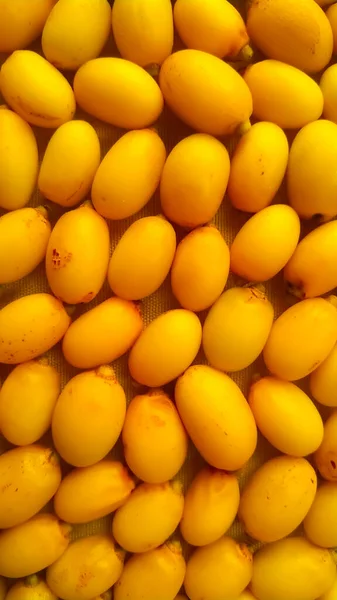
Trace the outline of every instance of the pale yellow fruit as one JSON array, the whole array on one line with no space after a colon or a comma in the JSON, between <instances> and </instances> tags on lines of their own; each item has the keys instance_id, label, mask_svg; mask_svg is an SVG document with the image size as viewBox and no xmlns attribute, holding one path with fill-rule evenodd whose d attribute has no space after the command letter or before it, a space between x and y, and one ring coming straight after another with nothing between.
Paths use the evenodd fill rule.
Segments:
<instances>
[{"instance_id":1,"label":"pale yellow fruit","mask_svg":"<svg viewBox=\"0 0 337 600\"><path fill-rule=\"evenodd\" d=\"M143 324L139 308L131 302L114 297L108 299L82 315L74 321L63 341L62 349L65 358L72 365L81 369L88 369L109 363L117 359L128 351L141 333Z\"/></svg>"},{"instance_id":2,"label":"pale yellow fruit","mask_svg":"<svg viewBox=\"0 0 337 600\"><path fill-rule=\"evenodd\" d=\"M45 581L36 575L31 575L25 579L17 581L9 590L5 600L58 600L54 593L50 589L47 585Z\"/></svg>"},{"instance_id":3,"label":"pale yellow fruit","mask_svg":"<svg viewBox=\"0 0 337 600\"><path fill-rule=\"evenodd\" d=\"M76 600L89 600L109 589L120 576L123 569L124 553L116 549L113 539L107 535L92 535L92 536L76 540L67 549L62 556L47 569L46 580L51 590L60 598Z\"/></svg>"},{"instance_id":4,"label":"pale yellow fruit","mask_svg":"<svg viewBox=\"0 0 337 600\"><path fill-rule=\"evenodd\" d=\"M151 75L139 66L129 61L120 58L110 57L101 57L87 62L79 68L74 79L74 92L78 105L87 112L100 119L118 127L129 129L141 129L147 127L156 121L163 109L163 97L159 87Z\"/></svg>"},{"instance_id":5,"label":"pale yellow fruit","mask_svg":"<svg viewBox=\"0 0 337 600\"><path fill-rule=\"evenodd\" d=\"M312 395L316 401L323 405L333 407L337 407L337 345L335 345L331 352L318 368L311 373L309 380L310 390Z\"/></svg>"},{"instance_id":6,"label":"pale yellow fruit","mask_svg":"<svg viewBox=\"0 0 337 600\"><path fill-rule=\"evenodd\" d=\"M19 209L26 205L29 201L33 192L38 173L38 152L37 143L33 132L30 126L18 115L9 109L4 105L0 105L0 208L11 210Z\"/></svg>"},{"instance_id":7,"label":"pale yellow fruit","mask_svg":"<svg viewBox=\"0 0 337 600\"><path fill-rule=\"evenodd\" d=\"M42 47L44 54L48 61L59 69L68 69L75 70L84 63L99 56L109 36L111 24L111 9L108 0L59 0L50 13L44 27L42 35Z\"/></svg>"},{"instance_id":8,"label":"pale yellow fruit","mask_svg":"<svg viewBox=\"0 0 337 600\"><path fill-rule=\"evenodd\" d=\"M315 463L321 476L328 481L337 482L337 412L335 409L328 418L324 426L324 435L322 443L316 452L314 456Z\"/></svg>"},{"instance_id":9,"label":"pale yellow fruit","mask_svg":"<svg viewBox=\"0 0 337 600\"><path fill-rule=\"evenodd\" d=\"M306 537L313 543L319 546L330 548L336 547L337 541L337 521L336 517L337 483L326 482L321 484L317 491L316 496L309 512L304 521L304 529Z\"/></svg>"},{"instance_id":10,"label":"pale yellow fruit","mask_svg":"<svg viewBox=\"0 0 337 600\"><path fill-rule=\"evenodd\" d=\"M95 176L92 188L92 199L95 209L104 217L114 220L123 219L133 215L143 208L154 194L158 186L166 157L166 151L165 146L159 135L153 129L129 131L125 134L113 145L104 158Z\"/></svg>"},{"instance_id":11,"label":"pale yellow fruit","mask_svg":"<svg viewBox=\"0 0 337 600\"><path fill-rule=\"evenodd\" d=\"M112 368L108 366L103 366L94 371L87 371L79 374L68 381L57 401L52 420L52 427L53 441L57 450L65 461L77 467L86 467L96 463L105 457L115 444L121 432L125 417L126 407L126 398L123 388L118 382ZM1 429L1 394L0 390L0 425Z\"/></svg>"},{"instance_id":12,"label":"pale yellow fruit","mask_svg":"<svg viewBox=\"0 0 337 600\"><path fill-rule=\"evenodd\" d=\"M112 10L112 26L114 38L118 49L122 57L144 67L152 65L160 65L172 52L174 33L172 6L170 0L115 0Z\"/></svg>"},{"instance_id":13,"label":"pale yellow fruit","mask_svg":"<svg viewBox=\"0 0 337 600\"><path fill-rule=\"evenodd\" d=\"M115 248L109 263L108 274L108 282L113 292L119 297L129 300L139 300L154 293L162 284L170 271L176 248L176 235L173 227L168 221L160 216L148 216L135 221L126 231Z\"/></svg>"},{"instance_id":14,"label":"pale yellow fruit","mask_svg":"<svg viewBox=\"0 0 337 600\"><path fill-rule=\"evenodd\" d=\"M209 464L217 468L232 471L241 468L253 454L256 446L257 434L255 422L249 406L240 389L229 376L206 365L196 365L191 367L178 379L175 389L175 400L180 416L189 435L200 453Z\"/></svg>"},{"instance_id":15,"label":"pale yellow fruit","mask_svg":"<svg viewBox=\"0 0 337 600\"><path fill-rule=\"evenodd\" d=\"M324 99L324 103L323 114L324 118L329 120L337 124L337 112L336 108L337 94L337 72L336 65L332 65L326 69L323 74L320 81L320 85L323 95ZM335 22L337 23L337 17Z\"/></svg>"},{"instance_id":16,"label":"pale yellow fruit","mask_svg":"<svg viewBox=\"0 0 337 600\"><path fill-rule=\"evenodd\" d=\"M250 581L252 576L252 555L245 544L239 544L233 539L229 537L223 537L217 541L202 548L198 548L192 555L187 564L186 574L184 585L187 593L190 600L200 600L203 598L208 598L214 600L221 600L224 598L236 598L246 587Z\"/></svg>"},{"instance_id":17,"label":"pale yellow fruit","mask_svg":"<svg viewBox=\"0 0 337 600\"><path fill-rule=\"evenodd\" d=\"M236 236L231 247L231 270L241 277L250 281L266 281L275 276L287 263L296 249L300 234L300 221L295 211L287 205L277 204L265 208L253 216L245 223Z\"/></svg>"},{"instance_id":18,"label":"pale yellow fruit","mask_svg":"<svg viewBox=\"0 0 337 600\"><path fill-rule=\"evenodd\" d=\"M300 379L308 375L322 363L334 347L337 335L337 312L335 306L330 302L322 298L314 298L301 301L287 309L273 324L269 338L263 352L264 360L269 371L277 377L291 381Z\"/></svg>"},{"instance_id":19,"label":"pale yellow fruit","mask_svg":"<svg viewBox=\"0 0 337 600\"><path fill-rule=\"evenodd\" d=\"M0 575L0 600L5 600L7 592L7 588L8 588L6 580L2 577Z\"/></svg>"},{"instance_id":20,"label":"pale yellow fruit","mask_svg":"<svg viewBox=\"0 0 337 600\"><path fill-rule=\"evenodd\" d=\"M134 553L152 550L161 545L171 536L179 524L183 513L184 499L182 492L182 486L180 482L167 483L161 484L153 484L143 483L134 490L124 505L118 509L114 516L112 530L113 536L117 543L126 550Z\"/></svg>"},{"instance_id":21,"label":"pale yellow fruit","mask_svg":"<svg viewBox=\"0 0 337 600\"><path fill-rule=\"evenodd\" d=\"M328 591L318 598L318 600L336 600L337 598L337 575L335 579L335 580L332 586L332 587L329 588Z\"/></svg>"},{"instance_id":22,"label":"pale yellow fruit","mask_svg":"<svg viewBox=\"0 0 337 600\"><path fill-rule=\"evenodd\" d=\"M0 0L0 52L4 52L9 53L15 50L22 49L28 46L41 34L46 20L52 8L57 0L31 0L28 4L26 0Z\"/></svg>"},{"instance_id":23,"label":"pale yellow fruit","mask_svg":"<svg viewBox=\"0 0 337 600\"><path fill-rule=\"evenodd\" d=\"M291 537L271 544L266 545L254 554L253 569L253 575L250 587L254 595L260 600L297 600L301 599L310 600L315 600L331 588L336 576L336 568L332 557L328 550L318 548L303 537Z\"/></svg>"},{"instance_id":24,"label":"pale yellow fruit","mask_svg":"<svg viewBox=\"0 0 337 600\"><path fill-rule=\"evenodd\" d=\"M203 347L207 360L214 368L225 371L237 371L245 368L253 363L261 353L267 341L273 323L274 313L273 307L267 298L264 291L254 287L235 287L225 291L211 308L204 323L203 330Z\"/></svg>"},{"instance_id":25,"label":"pale yellow fruit","mask_svg":"<svg viewBox=\"0 0 337 600\"><path fill-rule=\"evenodd\" d=\"M202 330L200 321L193 312L182 309L174 309L163 313L153 320L142 333L135 343L130 353L128 363L131 376L140 383L149 387L159 387L175 379L189 367L197 355L201 342Z\"/></svg>"},{"instance_id":26,"label":"pale yellow fruit","mask_svg":"<svg viewBox=\"0 0 337 600\"><path fill-rule=\"evenodd\" d=\"M329 2L325 2L325 4L333 4L326 10L326 15L330 23L333 35L333 53L336 54L337 52L337 9L335 5L334 4L335 0L329 0Z\"/></svg>"},{"instance_id":27,"label":"pale yellow fruit","mask_svg":"<svg viewBox=\"0 0 337 600\"><path fill-rule=\"evenodd\" d=\"M216 57L202 51L191 49L186 49L174 53L163 62L159 77L159 82L164 98L168 105L179 118L192 128L205 133L217 136L232 134L236 129L250 118L252 111L252 97L248 87L240 75L230 66Z\"/></svg>"},{"instance_id":28,"label":"pale yellow fruit","mask_svg":"<svg viewBox=\"0 0 337 600\"><path fill-rule=\"evenodd\" d=\"M42 354L54 346L64 335L70 324L71 319L65 310L61 302L48 293L38 293L22 297L8 304L0 310L0 329L2 342L0 346L0 362L8 364L16 364L30 360Z\"/></svg>"},{"instance_id":29,"label":"pale yellow fruit","mask_svg":"<svg viewBox=\"0 0 337 600\"><path fill-rule=\"evenodd\" d=\"M42 161L38 179L38 187L42 195L48 199L64 207L71 207L77 204L86 197L90 190L95 174L100 163L100 143L95 129L87 122L80 120L74 120L60 126L50 139Z\"/></svg>"},{"instance_id":30,"label":"pale yellow fruit","mask_svg":"<svg viewBox=\"0 0 337 600\"><path fill-rule=\"evenodd\" d=\"M189 136L180 141L173 149L168 157L163 170L160 186L160 196L162 209L164 213L170 220L183 227L193 228L207 223L212 220L222 202L227 186L230 168L230 162L227 150L222 143L211 136L202 133Z\"/></svg>"},{"instance_id":31,"label":"pale yellow fruit","mask_svg":"<svg viewBox=\"0 0 337 600\"><path fill-rule=\"evenodd\" d=\"M214 542L225 534L234 521L238 510L240 499L239 485L236 476L207 466L200 471L193 480L186 493L183 516L180 525L181 534L187 542L193 546L203 546Z\"/></svg>"},{"instance_id":32,"label":"pale yellow fruit","mask_svg":"<svg viewBox=\"0 0 337 600\"><path fill-rule=\"evenodd\" d=\"M149 483L165 483L176 475L182 466L187 456L188 440L186 433L174 404L162 390L152 390L146 394L135 396L129 404L122 433L125 459L129 467L138 478Z\"/></svg>"},{"instance_id":33,"label":"pale yellow fruit","mask_svg":"<svg viewBox=\"0 0 337 600\"><path fill-rule=\"evenodd\" d=\"M7 104L29 123L45 128L55 128L72 119L76 108L74 94L70 85L63 75L45 59L35 52L27 50L17 50L6 59L1 68L0 75L1 92Z\"/></svg>"}]
</instances>

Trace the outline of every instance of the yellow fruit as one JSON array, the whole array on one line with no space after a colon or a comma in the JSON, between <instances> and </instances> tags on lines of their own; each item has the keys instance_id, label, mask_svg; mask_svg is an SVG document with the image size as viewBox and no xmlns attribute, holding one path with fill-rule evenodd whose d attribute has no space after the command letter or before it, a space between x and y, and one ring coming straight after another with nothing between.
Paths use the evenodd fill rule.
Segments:
<instances>
[{"instance_id":1,"label":"yellow fruit","mask_svg":"<svg viewBox=\"0 0 337 600\"><path fill-rule=\"evenodd\" d=\"M273 307L267 298L264 291L254 287L235 287L225 291L211 308L204 323L203 332L203 348L208 361L214 368L225 371L237 371L245 368L253 363L261 353L267 341L273 322L274 312Z\"/></svg>"},{"instance_id":2,"label":"yellow fruit","mask_svg":"<svg viewBox=\"0 0 337 600\"><path fill-rule=\"evenodd\" d=\"M178 379L175 389L175 400L179 413L188 433L199 452L208 463L216 468L233 471L242 467L253 454L256 446L257 436L255 421L248 405L240 389L230 377L206 365L196 365L191 367Z\"/></svg>"},{"instance_id":3,"label":"yellow fruit","mask_svg":"<svg viewBox=\"0 0 337 600\"><path fill-rule=\"evenodd\" d=\"M106 535L93 535L88 537L77 540L71 544L60 558L47 569L46 577L48 585L57 596L74 600L89 600L109 589L120 576L123 569L124 553L116 548L113 539Z\"/></svg>"},{"instance_id":4,"label":"yellow fruit","mask_svg":"<svg viewBox=\"0 0 337 600\"><path fill-rule=\"evenodd\" d=\"M309 379L310 391L316 401L323 405L333 407L337 407L337 345L335 345L331 352L316 370L312 372Z\"/></svg>"},{"instance_id":5,"label":"yellow fruit","mask_svg":"<svg viewBox=\"0 0 337 600\"><path fill-rule=\"evenodd\" d=\"M337 522L336 517L337 483L326 482L321 484L317 491L314 501L311 508L304 521L304 529L306 537L313 543L321 547L331 548L335 547L337 543Z\"/></svg>"},{"instance_id":6,"label":"yellow fruit","mask_svg":"<svg viewBox=\"0 0 337 600\"><path fill-rule=\"evenodd\" d=\"M7 592L7 588L8 588L6 580L0 576L0 600L5 600Z\"/></svg>"},{"instance_id":7,"label":"yellow fruit","mask_svg":"<svg viewBox=\"0 0 337 600\"><path fill-rule=\"evenodd\" d=\"M303 537L291 537L265 546L254 555L252 581L250 586L253 593L259 600L297 600L301 599L310 600L315 600L332 586L336 575L336 568L331 554L326 550L313 545Z\"/></svg>"},{"instance_id":8,"label":"yellow fruit","mask_svg":"<svg viewBox=\"0 0 337 600\"><path fill-rule=\"evenodd\" d=\"M68 381L57 401L53 415L52 424L53 441L57 450L65 461L77 467L86 467L96 463L105 457L115 444L121 432L125 417L126 407L126 400L124 390L117 380L112 368L108 366L103 366L94 371L87 371L79 374ZM0 392L0 425L1 423L1 390Z\"/></svg>"},{"instance_id":9,"label":"yellow fruit","mask_svg":"<svg viewBox=\"0 0 337 600\"><path fill-rule=\"evenodd\" d=\"M326 10L326 15L330 23L333 35L333 54L337 54L337 9L335 5L334 4L335 0L329 0L329 2L325 2L326 5L328 3L333 5Z\"/></svg>"},{"instance_id":10,"label":"yellow fruit","mask_svg":"<svg viewBox=\"0 0 337 600\"><path fill-rule=\"evenodd\" d=\"M86 303L95 298L103 285L108 268L110 244L109 231L106 221L88 204L83 204L78 208L63 214L54 227L49 240L46 256L46 273L49 285L54 295L61 300L69 304Z\"/></svg>"},{"instance_id":11,"label":"yellow fruit","mask_svg":"<svg viewBox=\"0 0 337 600\"><path fill-rule=\"evenodd\" d=\"M187 456L188 440L186 433L174 404L162 390L153 390L144 395L139 395L134 397L128 407L122 435L125 459L129 467L137 477L146 482L155 484L164 483L173 478L181 468Z\"/></svg>"},{"instance_id":12,"label":"yellow fruit","mask_svg":"<svg viewBox=\"0 0 337 600\"><path fill-rule=\"evenodd\" d=\"M248 33L254 43L267 57L291 64L300 69L312 73L320 71L329 63L332 53L332 32L328 19L320 7L312 0L299 0L295 3L291 0L261 0L252 0L248 11L247 22Z\"/></svg>"},{"instance_id":13,"label":"yellow fruit","mask_svg":"<svg viewBox=\"0 0 337 600\"><path fill-rule=\"evenodd\" d=\"M268 376L260 379L251 386L248 398L249 403L259 430L268 441L281 452L298 457L309 455L315 451L321 444L324 432L322 419L314 404L307 395L298 386L274 377Z\"/></svg>"},{"instance_id":14,"label":"yellow fruit","mask_svg":"<svg viewBox=\"0 0 337 600\"><path fill-rule=\"evenodd\" d=\"M43 207L37 208L24 208L13 211L0 217L0 255L7 258L0 265L0 284L13 282L18 280L32 272L45 257L47 246L51 231L51 226L48 220L47 213Z\"/></svg>"},{"instance_id":15,"label":"yellow fruit","mask_svg":"<svg viewBox=\"0 0 337 600\"><path fill-rule=\"evenodd\" d=\"M324 435L322 443L314 455L315 462L321 476L328 481L337 482L337 412L335 409L331 414L325 423L324 428Z\"/></svg>"},{"instance_id":16,"label":"yellow fruit","mask_svg":"<svg viewBox=\"0 0 337 600\"><path fill-rule=\"evenodd\" d=\"M71 365L81 369L88 369L112 362L127 352L132 346L142 330L142 319L138 307L133 303L115 297L108 299L82 315L74 321L63 341L62 347L64 356Z\"/></svg>"},{"instance_id":17,"label":"yellow fruit","mask_svg":"<svg viewBox=\"0 0 337 600\"><path fill-rule=\"evenodd\" d=\"M173 600L180 589L184 579L186 567L179 542L166 544L154 550L140 554L136 554L129 559L124 568L123 572L114 589L114 600L141 600L145 598L148 600Z\"/></svg>"},{"instance_id":18,"label":"yellow fruit","mask_svg":"<svg viewBox=\"0 0 337 600\"><path fill-rule=\"evenodd\" d=\"M222 143L211 136L204 134L194 134L182 140L174 147L168 157L163 170L160 186L160 195L162 210L170 220L183 227L193 228L207 223L212 220L222 202L227 186L230 168L230 162L227 150Z\"/></svg>"},{"instance_id":19,"label":"yellow fruit","mask_svg":"<svg viewBox=\"0 0 337 600\"><path fill-rule=\"evenodd\" d=\"M58 600L57 598L50 589L47 585L45 581L38 576L32 575L23 580L17 581L10 589L6 597L6 600ZM0 597L1 600L1 594Z\"/></svg>"},{"instance_id":20,"label":"yellow fruit","mask_svg":"<svg viewBox=\"0 0 337 600\"><path fill-rule=\"evenodd\" d=\"M240 75L230 66L216 57L202 51L191 49L177 51L166 59L161 68L159 79L161 90L168 105L179 118L187 124L198 131L216 136L227 135L232 133L250 118L252 111L252 100L250 91Z\"/></svg>"},{"instance_id":21,"label":"yellow fruit","mask_svg":"<svg viewBox=\"0 0 337 600\"><path fill-rule=\"evenodd\" d=\"M90 190L96 171L100 163L100 143L95 129L87 122L80 120L75 120L64 124L54 133L49 142L42 161L38 179L38 187L42 195L52 201L65 207L72 207L85 198Z\"/></svg>"},{"instance_id":22,"label":"yellow fruit","mask_svg":"<svg viewBox=\"0 0 337 600\"><path fill-rule=\"evenodd\" d=\"M154 194L158 186L166 157L166 151L164 143L156 132L150 129L130 131L125 134L113 145L104 158L95 176L92 188L92 199L95 209L103 216L109 219L116 220L123 219L131 216L143 208Z\"/></svg>"},{"instance_id":23,"label":"yellow fruit","mask_svg":"<svg viewBox=\"0 0 337 600\"><path fill-rule=\"evenodd\" d=\"M69 525L62 523L52 514L41 513L35 516L26 522L9 529L0 532L0 574L6 577L15 578L24 577L35 573L47 567L59 558L65 551L69 543L69 538L71 529Z\"/></svg>"},{"instance_id":24,"label":"yellow fruit","mask_svg":"<svg viewBox=\"0 0 337 600\"><path fill-rule=\"evenodd\" d=\"M32 0L28 3L24 0L0 0L0 52L10 53L16 50L24 48L28 46L41 34L46 20L52 8L57 0Z\"/></svg>"},{"instance_id":25,"label":"yellow fruit","mask_svg":"<svg viewBox=\"0 0 337 600\"><path fill-rule=\"evenodd\" d=\"M203 546L214 542L225 534L234 521L239 507L240 495L238 481L236 476L207 466L200 470L189 487L186 495L183 516L180 525L181 534L187 542L194 546Z\"/></svg>"},{"instance_id":26,"label":"yellow fruit","mask_svg":"<svg viewBox=\"0 0 337 600\"><path fill-rule=\"evenodd\" d=\"M70 324L71 319L65 310L61 302L48 293L38 293L22 297L8 304L0 310L0 329L1 333L0 356L0 362L8 364L17 364L34 358L42 354L54 346L64 335Z\"/></svg>"},{"instance_id":27,"label":"yellow fruit","mask_svg":"<svg viewBox=\"0 0 337 600\"><path fill-rule=\"evenodd\" d=\"M129 300L139 300L155 292L161 285L170 271L176 248L176 235L173 227L168 221L160 216L148 216L135 221L126 231L118 243L111 257L108 270L108 280L113 293L120 297Z\"/></svg>"},{"instance_id":28,"label":"yellow fruit","mask_svg":"<svg viewBox=\"0 0 337 600\"><path fill-rule=\"evenodd\" d=\"M336 108L337 92L337 72L336 65L332 65L326 69L323 74L320 81L320 85L323 95L324 99L324 103L323 114L324 118L329 120L337 124L337 112ZM336 27L337 25L337 12L336 14Z\"/></svg>"},{"instance_id":29,"label":"yellow fruit","mask_svg":"<svg viewBox=\"0 0 337 600\"><path fill-rule=\"evenodd\" d=\"M190 600L199 600L203 598L208 598L214 600L220 600L223 598L236 598L246 587L251 580L252 572L252 555L245 544L239 544L230 537L222 537L221 539L202 548L198 548L192 555L187 564L186 575L184 585L187 593Z\"/></svg>"},{"instance_id":30,"label":"yellow fruit","mask_svg":"<svg viewBox=\"0 0 337 600\"><path fill-rule=\"evenodd\" d=\"M111 10L108 0L59 0L49 15L42 33L42 47L44 54L48 61L59 69L70 69L75 70L84 63L99 56L109 36L111 24Z\"/></svg>"},{"instance_id":31,"label":"yellow fruit","mask_svg":"<svg viewBox=\"0 0 337 600\"><path fill-rule=\"evenodd\" d=\"M336 1L334 0L315 0L318 5L322 7L325 7L329 5L334 3Z\"/></svg>"},{"instance_id":32,"label":"yellow fruit","mask_svg":"<svg viewBox=\"0 0 337 600\"><path fill-rule=\"evenodd\" d=\"M38 173L38 152L37 143L33 132L30 126L18 115L9 109L4 105L0 105L0 208L11 210L19 209L26 205L30 199L33 192ZM1 0L0 1L0 14L1 12Z\"/></svg>"},{"instance_id":33,"label":"yellow fruit","mask_svg":"<svg viewBox=\"0 0 337 600\"><path fill-rule=\"evenodd\" d=\"M115 0L112 11L112 26L114 38L118 49L122 57L144 67L152 65L160 65L172 52L174 33L172 7L170 0Z\"/></svg>"},{"instance_id":34,"label":"yellow fruit","mask_svg":"<svg viewBox=\"0 0 337 600\"><path fill-rule=\"evenodd\" d=\"M134 553L152 550L164 543L173 533L179 524L183 513L184 499L182 492L182 486L180 482L168 483L154 484L143 483L134 490L125 504L117 510L113 520L112 533L118 544L128 551Z\"/></svg>"},{"instance_id":35,"label":"yellow fruit","mask_svg":"<svg viewBox=\"0 0 337 600\"><path fill-rule=\"evenodd\" d=\"M201 343L202 330L200 321L194 313L183 309L175 309L163 313L153 320L142 333L131 350L128 363L131 376L138 382L149 387L158 387L168 383L177 377L187 369L196 357Z\"/></svg>"},{"instance_id":36,"label":"yellow fruit","mask_svg":"<svg viewBox=\"0 0 337 600\"><path fill-rule=\"evenodd\" d=\"M1 68L0 76L1 92L7 104L29 123L45 128L55 128L72 119L76 108L74 94L70 85L63 75L45 59L35 52L28 50L17 50L6 59Z\"/></svg>"},{"instance_id":37,"label":"yellow fruit","mask_svg":"<svg viewBox=\"0 0 337 600\"><path fill-rule=\"evenodd\" d=\"M301 301L287 309L273 324L269 338L263 352L264 360L269 371L277 377L291 381L300 379L308 375L322 363L334 347L337 335L337 312L332 303L322 298L315 298Z\"/></svg>"},{"instance_id":38,"label":"yellow fruit","mask_svg":"<svg viewBox=\"0 0 337 600\"><path fill-rule=\"evenodd\" d=\"M82 109L96 117L113 125L127 129L142 129L154 123L162 112L163 106L163 99L162 94L155 80L144 70L139 66L129 61L120 58L110 57L102 57L89 61L80 67L74 78L74 91L77 103Z\"/></svg>"},{"instance_id":39,"label":"yellow fruit","mask_svg":"<svg viewBox=\"0 0 337 600\"><path fill-rule=\"evenodd\" d=\"M318 600L336 600L337 598L337 575L335 579L335 580L332 586L332 587L329 588L328 591L318 598Z\"/></svg>"}]
</instances>

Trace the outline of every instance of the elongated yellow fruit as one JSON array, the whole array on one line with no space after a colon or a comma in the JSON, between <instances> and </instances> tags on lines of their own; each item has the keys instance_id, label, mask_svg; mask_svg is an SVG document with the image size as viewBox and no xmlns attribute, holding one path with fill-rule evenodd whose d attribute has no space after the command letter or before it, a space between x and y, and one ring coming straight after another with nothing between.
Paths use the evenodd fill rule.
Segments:
<instances>
[{"instance_id":1,"label":"elongated yellow fruit","mask_svg":"<svg viewBox=\"0 0 337 600\"><path fill-rule=\"evenodd\" d=\"M333 35L333 54L336 54L337 50L337 12L335 2L335 0L325 0L325 2L325 4L332 4L328 8L326 12L326 16L327 16L330 23ZM321 0L322 3L324 0Z\"/></svg>"},{"instance_id":2,"label":"elongated yellow fruit","mask_svg":"<svg viewBox=\"0 0 337 600\"><path fill-rule=\"evenodd\" d=\"M327 419L324 425L324 436L321 444L314 456L315 463L321 476L328 481L337 482L337 412L335 409Z\"/></svg>"},{"instance_id":3,"label":"elongated yellow fruit","mask_svg":"<svg viewBox=\"0 0 337 600\"><path fill-rule=\"evenodd\" d=\"M51 10L55 4L57 0L33 0L28 3L24 0L1 0L0 5L0 52L10 53L16 50L24 48L28 46L41 34L46 20Z\"/></svg>"},{"instance_id":4,"label":"elongated yellow fruit","mask_svg":"<svg viewBox=\"0 0 337 600\"><path fill-rule=\"evenodd\" d=\"M25 579L17 582L11 587L6 598L9 600L58 600L57 598L47 585L43 579L36 575L31 575Z\"/></svg>"},{"instance_id":5,"label":"elongated yellow fruit","mask_svg":"<svg viewBox=\"0 0 337 600\"><path fill-rule=\"evenodd\" d=\"M337 343L330 353L320 366L311 373L309 380L310 390L312 395L316 401L323 405L333 407L337 407L337 396L336 392L337 386Z\"/></svg>"},{"instance_id":6,"label":"elongated yellow fruit","mask_svg":"<svg viewBox=\"0 0 337 600\"><path fill-rule=\"evenodd\" d=\"M320 485L317 491L316 496L309 512L304 521L304 530L307 537L314 544L327 548L335 548L337 541L337 523L335 509L337 498L337 483L325 482Z\"/></svg>"},{"instance_id":7,"label":"elongated yellow fruit","mask_svg":"<svg viewBox=\"0 0 337 600\"><path fill-rule=\"evenodd\" d=\"M337 118L336 101L337 95L336 74L337 72L336 65L332 65L326 69L323 74L320 81L320 85L323 95L324 99L324 103L323 114L324 118L333 122L337 124ZM336 14L336 22L337 20L337 12ZM337 34L337 26L336 28L336 36Z\"/></svg>"}]
</instances>

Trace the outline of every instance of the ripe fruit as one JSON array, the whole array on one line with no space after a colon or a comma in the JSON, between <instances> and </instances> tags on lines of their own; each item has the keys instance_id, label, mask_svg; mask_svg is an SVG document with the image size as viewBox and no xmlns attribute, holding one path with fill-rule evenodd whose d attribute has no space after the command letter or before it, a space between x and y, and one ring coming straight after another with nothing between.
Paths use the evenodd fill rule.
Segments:
<instances>
[{"instance_id":1,"label":"ripe fruit","mask_svg":"<svg viewBox=\"0 0 337 600\"><path fill-rule=\"evenodd\" d=\"M320 81L320 85L323 95L324 99L324 103L323 114L324 118L329 120L337 124L337 112L335 107L337 95L336 74L337 70L336 65L332 65L326 69L323 74Z\"/></svg>"},{"instance_id":2,"label":"ripe fruit","mask_svg":"<svg viewBox=\"0 0 337 600\"><path fill-rule=\"evenodd\" d=\"M47 585L45 581L36 575L31 575L25 579L16 582L10 589L6 597L6 600L58 600L56 597ZM2 600L1 594L0 599Z\"/></svg>"},{"instance_id":3,"label":"ripe fruit","mask_svg":"<svg viewBox=\"0 0 337 600\"><path fill-rule=\"evenodd\" d=\"M337 407L337 346L336 344L330 353L317 369L311 373L309 380L310 390L312 395L316 401L323 405L333 407Z\"/></svg>"},{"instance_id":4,"label":"ripe fruit","mask_svg":"<svg viewBox=\"0 0 337 600\"><path fill-rule=\"evenodd\" d=\"M331 29L332 29L333 39L333 54L336 54L337 50L337 13L336 6L334 6L334 0L328 0L330 1L325 0L325 4L332 4L332 6L329 6L326 12L326 15L330 23Z\"/></svg>"},{"instance_id":5,"label":"ripe fruit","mask_svg":"<svg viewBox=\"0 0 337 600\"><path fill-rule=\"evenodd\" d=\"M318 598L318 600L335 600L337 591L337 576L332 586L332 587L329 588L327 592Z\"/></svg>"},{"instance_id":6,"label":"ripe fruit","mask_svg":"<svg viewBox=\"0 0 337 600\"><path fill-rule=\"evenodd\" d=\"M24 0L16 0L14 6L12 0L1 0L0 5L0 52L10 53L16 50L24 48L28 46L41 34L46 20L56 0L33 0L28 3Z\"/></svg>"},{"instance_id":7,"label":"ripe fruit","mask_svg":"<svg viewBox=\"0 0 337 600\"><path fill-rule=\"evenodd\" d=\"M321 444L314 456L315 462L321 476L325 479L333 482L337 481L337 412L336 410L331 413L324 425L324 436Z\"/></svg>"},{"instance_id":8,"label":"ripe fruit","mask_svg":"<svg viewBox=\"0 0 337 600\"><path fill-rule=\"evenodd\" d=\"M330 548L335 547L337 542L337 524L335 507L337 499L337 483L326 482L321 484L317 491L314 501L311 508L304 521L304 528L306 536L311 542L319 546Z\"/></svg>"}]
</instances>

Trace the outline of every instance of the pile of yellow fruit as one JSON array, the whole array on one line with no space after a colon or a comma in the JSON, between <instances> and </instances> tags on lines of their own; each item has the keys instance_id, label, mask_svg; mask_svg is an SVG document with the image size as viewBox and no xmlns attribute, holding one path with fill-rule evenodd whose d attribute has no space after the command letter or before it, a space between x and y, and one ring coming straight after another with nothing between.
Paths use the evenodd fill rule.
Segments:
<instances>
[{"instance_id":1,"label":"pile of yellow fruit","mask_svg":"<svg viewBox=\"0 0 337 600\"><path fill-rule=\"evenodd\" d=\"M227 0L35 0L0 0L1 95L0 118L0 337L0 600L337 600L337 297L332 294L337 284L337 66L337 2L323 0L238 0L235 6Z\"/></svg>"}]
</instances>

